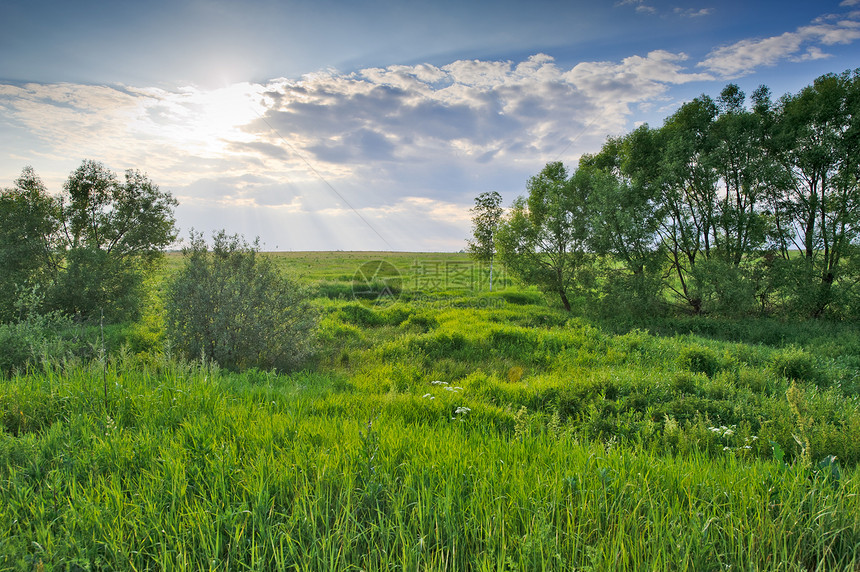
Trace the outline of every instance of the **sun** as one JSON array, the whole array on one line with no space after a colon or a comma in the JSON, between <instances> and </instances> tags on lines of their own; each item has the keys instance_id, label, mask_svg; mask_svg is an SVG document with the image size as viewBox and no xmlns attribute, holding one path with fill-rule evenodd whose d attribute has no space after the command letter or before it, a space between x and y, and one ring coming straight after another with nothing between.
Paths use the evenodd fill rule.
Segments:
<instances>
[{"instance_id":1,"label":"sun","mask_svg":"<svg viewBox=\"0 0 860 572\"><path fill-rule=\"evenodd\" d=\"M226 87L197 93L194 99L195 105L199 107L199 113L197 117L200 123L198 127L215 135L222 134L229 134L254 120L260 116L264 108L261 102L261 96L262 86L245 83L237 83Z\"/></svg>"},{"instance_id":2,"label":"sun","mask_svg":"<svg viewBox=\"0 0 860 572\"><path fill-rule=\"evenodd\" d=\"M145 115L152 136L200 157L222 157L239 143L248 143L257 137L244 127L263 115L265 110L264 97L264 86L248 83L236 83L221 88L206 90L194 87L186 87L172 93L161 92L158 98L153 98L151 107ZM151 117L158 117L154 122Z\"/></svg>"}]
</instances>

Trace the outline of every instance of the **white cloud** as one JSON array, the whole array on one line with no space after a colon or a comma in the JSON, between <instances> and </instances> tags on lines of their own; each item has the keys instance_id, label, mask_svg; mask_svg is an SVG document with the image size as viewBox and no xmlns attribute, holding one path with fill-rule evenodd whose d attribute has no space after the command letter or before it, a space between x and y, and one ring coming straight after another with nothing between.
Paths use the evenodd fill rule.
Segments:
<instances>
[{"instance_id":1,"label":"white cloud","mask_svg":"<svg viewBox=\"0 0 860 572\"><path fill-rule=\"evenodd\" d=\"M327 74L304 78L301 82L281 82L265 86L274 103L266 113L266 122L288 140L295 136L309 138L304 145L317 161L355 165L342 176L351 177L363 165L383 159L400 162L487 158L489 153L499 159L536 161L557 151L596 116L604 118L593 126L596 133L621 130L629 115L629 105L662 95L670 85L712 79L708 74L687 74L681 66L687 56L656 50L646 55L627 58L620 63L598 62L580 64L569 70L560 69L551 57L540 53L519 63L460 60L439 68L429 66L376 68L345 76ZM273 135L260 128L258 135L275 143Z\"/></svg>"},{"instance_id":2,"label":"white cloud","mask_svg":"<svg viewBox=\"0 0 860 572\"><path fill-rule=\"evenodd\" d=\"M213 208L272 226L270 210L290 219L310 216L318 226L356 216L347 202L368 220L398 219L386 227L393 244L420 247L416 228L454 233L459 246L468 231L468 209L472 196L495 189L510 197L523 191L526 179L550 159L571 162L601 145L607 135L628 130L632 109L664 98L670 86L711 79L708 74L685 71L686 55L656 51L615 62L588 62L563 69L549 55L537 54L520 61L458 60L442 66L423 65L370 68L345 75L328 69L296 80L280 78L263 83L242 83L216 90L145 88L59 84L0 85L0 108L6 124L31 143L67 160L44 178L56 188L82 158L95 158L115 170L139 168L178 197L182 206L178 213L183 227L197 226ZM314 247L337 248L316 231ZM30 163L45 176L35 151L28 151ZM437 247L454 242L440 238Z\"/></svg>"},{"instance_id":3,"label":"white cloud","mask_svg":"<svg viewBox=\"0 0 860 572\"><path fill-rule=\"evenodd\" d=\"M826 53L820 48L816 46L810 46L804 54L791 58L791 61L798 62L811 61L830 58L832 56Z\"/></svg>"},{"instance_id":4,"label":"white cloud","mask_svg":"<svg viewBox=\"0 0 860 572\"><path fill-rule=\"evenodd\" d=\"M847 17L831 15L818 18L810 25L801 27L794 31L766 38L748 39L713 50L698 66L726 78L737 78L751 73L761 66L772 66L782 61L804 61L829 57L819 45L829 46L840 44L849 44L860 39L860 22L852 18L857 18L857 14L852 14Z\"/></svg>"},{"instance_id":5,"label":"white cloud","mask_svg":"<svg viewBox=\"0 0 860 572\"><path fill-rule=\"evenodd\" d=\"M645 5L644 0L622 0L616 3L616 6L633 6L636 12L640 13L651 14L656 14L658 10L654 7L646 4Z\"/></svg>"},{"instance_id":6,"label":"white cloud","mask_svg":"<svg viewBox=\"0 0 860 572\"><path fill-rule=\"evenodd\" d=\"M695 8L683 8L677 7L674 9L674 13L682 17L691 18L695 18L708 16L713 13L713 9L709 8L693 9Z\"/></svg>"}]
</instances>

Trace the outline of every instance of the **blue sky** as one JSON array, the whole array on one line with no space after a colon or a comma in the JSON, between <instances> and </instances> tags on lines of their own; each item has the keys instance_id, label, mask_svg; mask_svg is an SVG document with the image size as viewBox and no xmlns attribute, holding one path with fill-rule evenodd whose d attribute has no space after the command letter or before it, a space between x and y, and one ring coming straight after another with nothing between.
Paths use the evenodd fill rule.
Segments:
<instances>
[{"instance_id":1,"label":"blue sky","mask_svg":"<svg viewBox=\"0 0 860 572\"><path fill-rule=\"evenodd\" d=\"M221 228L262 239L264 248L286 250L460 250L469 232L469 207L480 192L498 190L508 203L524 192L526 179L554 159L574 166L580 154L597 151L607 136L623 134L644 121L657 126L682 103L704 92L716 96L727 82L738 83L747 93L766 83L776 96L801 89L820 75L860 66L860 0L809 2L670 1L624 0L614 2L484 1L387 2L182 0L139 2L5 0L0 6L4 30L0 38L0 185L10 185L25 165L31 165L55 193L83 158L100 160L116 171L139 168L180 200L177 216L184 236L192 227L207 232Z\"/></svg>"}]
</instances>

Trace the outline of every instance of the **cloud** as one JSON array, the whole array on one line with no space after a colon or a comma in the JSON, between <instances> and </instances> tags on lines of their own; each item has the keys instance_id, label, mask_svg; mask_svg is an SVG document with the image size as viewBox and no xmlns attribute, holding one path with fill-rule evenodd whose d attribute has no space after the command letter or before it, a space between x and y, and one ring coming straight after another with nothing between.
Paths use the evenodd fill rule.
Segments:
<instances>
[{"instance_id":1,"label":"cloud","mask_svg":"<svg viewBox=\"0 0 860 572\"><path fill-rule=\"evenodd\" d=\"M652 6L645 4L643 0L623 0L615 4L617 7L626 6L633 6L637 13L650 14L655 14L658 12L656 8Z\"/></svg>"},{"instance_id":2,"label":"cloud","mask_svg":"<svg viewBox=\"0 0 860 572\"><path fill-rule=\"evenodd\" d=\"M428 66L375 68L348 75L319 74L294 82L285 80L265 86L272 102L254 131L259 137L276 141L265 127L270 127L286 140L300 139L316 161L357 165L385 160L417 163L438 158L468 157L474 160L533 160L559 151L570 137L598 117L604 118L593 127L596 132L618 131L630 115L629 105L661 95L671 85L711 79L708 74L689 74L682 70L686 55L655 51L643 56L634 56L618 62L595 62L580 64L568 70L559 68L551 57L539 53L521 62L462 60L440 67Z\"/></svg>"},{"instance_id":3,"label":"cloud","mask_svg":"<svg viewBox=\"0 0 860 572\"><path fill-rule=\"evenodd\" d=\"M674 13L682 17L689 18L695 18L707 16L711 15L714 11L710 8L703 8L699 9L689 8L684 8L676 7L674 9Z\"/></svg>"},{"instance_id":4,"label":"cloud","mask_svg":"<svg viewBox=\"0 0 860 572\"><path fill-rule=\"evenodd\" d=\"M421 244L415 229L456 232L458 245L468 232L468 210L474 195L494 189L509 197L521 193L528 177L549 160L574 161L582 153L597 149L608 135L626 131L634 108L664 99L671 86L712 79L709 74L687 72L685 54L657 51L616 61L585 62L566 68L544 53L516 61L458 60L439 66L425 64L369 68L346 74L329 69L295 79L279 78L260 83L241 83L215 90L147 88L61 84L0 85L0 108L5 122L20 138L29 137L31 150L40 145L56 156L71 158L44 178L58 187L81 158L96 158L115 170L138 167L180 199L181 225L199 227L204 213L220 208L247 218L250 229L261 219L277 228L266 208L290 217L309 216L319 225L356 217L350 205L370 221L397 218L402 221L387 227L397 244ZM318 236L317 247L338 248L315 232L301 236ZM39 161L27 160L43 175Z\"/></svg>"},{"instance_id":5,"label":"cloud","mask_svg":"<svg viewBox=\"0 0 860 572\"><path fill-rule=\"evenodd\" d=\"M818 18L809 25L798 28L796 31L766 38L748 39L712 50L698 66L724 78L736 78L752 73L760 66L773 66L782 61L805 61L829 57L821 47L852 43L860 38L860 22L856 13L845 16L829 15Z\"/></svg>"}]
</instances>

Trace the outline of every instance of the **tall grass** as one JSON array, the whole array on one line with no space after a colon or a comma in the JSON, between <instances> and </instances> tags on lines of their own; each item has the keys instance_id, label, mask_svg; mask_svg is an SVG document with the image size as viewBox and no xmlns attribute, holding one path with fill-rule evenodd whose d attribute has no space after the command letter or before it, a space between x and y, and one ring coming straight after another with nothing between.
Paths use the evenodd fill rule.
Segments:
<instances>
[{"instance_id":1,"label":"tall grass","mask_svg":"<svg viewBox=\"0 0 860 572\"><path fill-rule=\"evenodd\" d=\"M577 569L771 569L775 570L846 569L860 559L860 481L854 469L844 470L840 478L773 463L698 453L677 457L647 446L619 446L535 427L504 433L467 411L451 417L440 397L386 405L385 398L351 409L351 391L318 374L281 377L258 374L244 379L199 367L171 364L125 367L113 362L108 370L109 393L105 401L97 367L74 366L11 379L3 396L4 425L1 453L0 565L6 569L298 569L572 570ZM319 406L320 399L347 404L337 415ZM420 417L404 420L406 406L422 409Z\"/></svg>"},{"instance_id":2,"label":"tall grass","mask_svg":"<svg viewBox=\"0 0 860 572\"><path fill-rule=\"evenodd\" d=\"M808 338L782 323L778 339L765 339L766 325L733 323L685 329L671 319L651 325L595 322L551 308L531 290L419 292L395 304L375 306L327 295L320 289L321 337L325 345L312 370L287 376L254 370L231 374L210 363L183 363L156 348L159 333L154 321L107 333L108 360L86 360L66 355L36 361L0 382L0 570L155 570L852 570L860 567L860 403L857 398L860 338L851 328L819 328ZM311 272L309 279L348 284L357 253L342 253L326 266L302 253L278 261Z\"/></svg>"}]
</instances>

